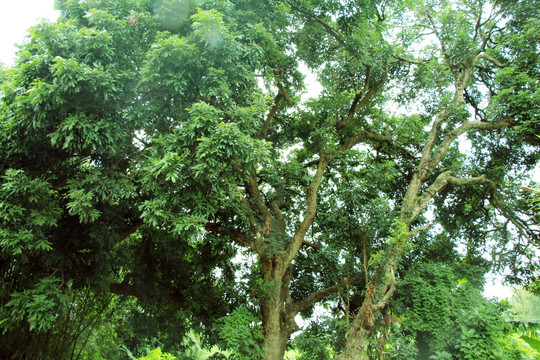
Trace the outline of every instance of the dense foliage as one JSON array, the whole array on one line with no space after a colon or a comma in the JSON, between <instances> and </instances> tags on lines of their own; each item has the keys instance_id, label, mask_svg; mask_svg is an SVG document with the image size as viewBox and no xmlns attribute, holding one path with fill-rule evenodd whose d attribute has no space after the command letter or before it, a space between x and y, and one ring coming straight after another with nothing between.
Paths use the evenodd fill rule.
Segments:
<instances>
[{"instance_id":1,"label":"dense foliage","mask_svg":"<svg viewBox=\"0 0 540 360\"><path fill-rule=\"evenodd\" d=\"M490 270L508 272L508 282L533 284L538 275L539 217L520 185L527 185L539 158L539 8L536 1L444 0L234 0L56 0L61 15L56 23L43 22L32 28L13 69L3 70L0 104L0 318L0 357L18 359L188 358L283 359L289 346L295 347L289 356L305 359L409 358L466 359L517 358L533 354L502 320L502 307L481 297L482 276ZM306 94L305 73L315 74L322 91ZM306 321L306 331L290 339L299 328L298 315Z\"/></svg>"}]
</instances>

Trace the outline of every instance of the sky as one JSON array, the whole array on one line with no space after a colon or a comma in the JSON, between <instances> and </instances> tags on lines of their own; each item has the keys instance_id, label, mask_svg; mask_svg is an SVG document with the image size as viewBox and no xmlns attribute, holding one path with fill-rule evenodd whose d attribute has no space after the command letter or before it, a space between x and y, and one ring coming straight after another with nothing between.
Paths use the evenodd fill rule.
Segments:
<instances>
[{"instance_id":1,"label":"sky","mask_svg":"<svg viewBox=\"0 0 540 360\"><path fill-rule=\"evenodd\" d=\"M22 44L27 33L28 28L35 25L43 18L53 21L58 17L59 12L54 9L54 0L0 0L0 62L8 66L13 65L15 53L18 49L13 44Z\"/></svg>"}]
</instances>

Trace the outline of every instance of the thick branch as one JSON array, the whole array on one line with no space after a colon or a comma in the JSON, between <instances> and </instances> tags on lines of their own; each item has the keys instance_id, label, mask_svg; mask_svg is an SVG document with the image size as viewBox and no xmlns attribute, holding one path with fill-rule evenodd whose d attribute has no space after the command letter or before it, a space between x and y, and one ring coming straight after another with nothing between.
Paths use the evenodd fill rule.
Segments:
<instances>
[{"instance_id":1,"label":"thick branch","mask_svg":"<svg viewBox=\"0 0 540 360\"><path fill-rule=\"evenodd\" d=\"M262 195L259 189L256 174L251 174L246 181L244 185L247 192L255 206L260 216L264 216L269 211L266 205Z\"/></svg>"},{"instance_id":2,"label":"thick branch","mask_svg":"<svg viewBox=\"0 0 540 360\"><path fill-rule=\"evenodd\" d=\"M451 108L447 107L436 114L435 118L429 133L428 138L425 143L422 153L422 161L425 162L429 161L431 159L431 155L434 148L440 132L440 128L444 120L446 120L451 113Z\"/></svg>"},{"instance_id":3,"label":"thick branch","mask_svg":"<svg viewBox=\"0 0 540 360\"><path fill-rule=\"evenodd\" d=\"M410 231L410 237L413 237L417 235L421 232L431 229L433 226L433 224L429 224L424 226L418 227Z\"/></svg>"},{"instance_id":4,"label":"thick branch","mask_svg":"<svg viewBox=\"0 0 540 360\"><path fill-rule=\"evenodd\" d=\"M481 114L485 117L485 113L478 105L474 98L470 96L466 89L464 95L467 102L470 106L472 106L475 112L475 116L473 116L477 119L483 119L483 118Z\"/></svg>"},{"instance_id":5,"label":"thick branch","mask_svg":"<svg viewBox=\"0 0 540 360\"><path fill-rule=\"evenodd\" d=\"M266 138L270 125L271 122L278 110L280 101L281 100L283 96L281 92L280 93L279 91L274 100L274 103L271 108L259 133L258 138L262 139Z\"/></svg>"},{"instance_id":6,"label":"thick branch","mask_svg":"<svg viewBox=\"0 0 540 360\"><path fill-rule=\"evenodd\" d=\"M139 298L147 295L146 291L144 294L137 288L133 286L126 283L111 283L109 287L109 292L114 294L127 296L131 296ZM178 293L172 293L165 297L168 303L173 305L180 306L185 305L186 301L185 297Z\"/></svg>"},{"instance_id":7,"label":"thick branch","mask_svg":"<svg viewBox=\"0 0 540 360\"><path fill-rule=\"evenodd\" d=\"M447 178L448 183L453 185L460 186L479 185L483 185L487 186L494 191L496 190L496 184L492 181L488 179L485 175L477 176L479 177L464 178L460 178L454 177L449 175Z\"/></svg>"},{"instance_id":8,"label":"thick branch","mask_svg":"<svg viewBox=\"0 0 540 360\"><path fill-rule=\"evenodd\" d=\"M483 175L479 177L462 179L461 178L449 177L448 182L454 185L461 186L472 185L477 184L486 186L489 190L491 194L490 203L501 212L504 217L505 217L520 230L522 234L532 240L539 241L538 235L527 226L527 224L514 214L513 209L509 207L500 200L497 191L496 184Z\"/></svg>"},{"instance_id":9,"label":"thick branch","mask_svg":"<svg viewBox=\"0 0 540 360\"><path fill-rule=\"evenodd\" d=\"M281 95L282 95L285 100L289 106L293 106L294 104L293 100L290 97L288 93L281 83L281 82L278 81L277 85Z\"/></svg>"},{"instance_id":10,"label":"thick branch","mask_svg":"<svg viewBox=\"0 0 540 360\"><path fill-rule=\"evenodd\" d=\"M222 230L220 224L212 223L207 223L205 226L205 230L211 233L219 235L226 236L230 238L237 243L241 245L246 246L257 252L257 249L253 240L241 232L237 231L231 233L226 231Z\"/></svg>"},{"instance_id":11,"label":"thick branch","mask_svg":"<svg viewBox=\"0 0 540 360\"><path fill-rule=\"evenodd\" d=\"M472 121L466 122L462 125L455 129L449 132L445 137L441 145L437 151L434 157L434 165L438 164L443 159L452 143L456 140L455 139L464 133L471 130L494 130L506 127L509 127L513 125L513 119L510 117L508 117L496 123L492 123L481 121Z\"/></svg>"},{"instance_id":12,"label":"thick branch","mask_svg":"<svg viewBox=\"0 0 540 360\"><path fill-rule=\"evenodd\" d=\"M484 52L479 55L479 58L481 58L485 59L489 61L495 65L501 68L505 66L505 65L496 59Z\"/></svg>"},{"instance_id":13,"label":"thick branch","mask_svg":"<svg viewBox=\"0 0 540 360\"><path fill-rule=\"evenodd\" d=\"M299 302L295 303L292 310L295 314L303 311L307 309L316 303L320 301L328 296L337 292L341 285L342 284L338 284L328 287L310 295L304 299ZM346 280L348 285L356 284L359 281Z\"/></svg>"},{"instance_id":14,"label":"thick branch","mask_svg":"<svg viewBox=\"0 0 540 360\"><path fill-rule=\"evenodd\" d=\"M143 220L139 219L132 224L122 233L121 238L123 240L125 239L135 232L139 227L143 225Z\"/></svg>"},{"instance_id":15,"label":"thick branch","mask_svg":"<svg viewBox=\"0 0 540 360\"><path fill-rule=\"evenodd\" d=\"M308 11L302 8L302 6L297 2L299 1L291 0L291 8L295 10L308 17L312 18L320 24L326 31L329 34L337 40L341 44L347 47L347 43L341 34L340 34L334 29L324 21Z\"/></svg>"},{"instance_id":16,"label":"thick branch","mask_svg":"<svg viewBox=\"0 0 540 360\"><path fill-rule=\"evenodd\" d=\"M354 118L355 114L364 106L370 101L373 96L385 83L387 79L387 74L385 73L384 77L373 87L369 88L367 83L364 89L368 91L363 96L364 90L356 95L353 101L346 119L336 125L337 131L345 127L351 123ZM366 73L366 81L369 81L370 73L371 66L368 66Z\"/></svg>"},{"instance_id":17,"label":"thick branch","mask_svg":"<svg viewBox=\"0 0 540 360\"><path fill-rule=\"evenodd\" d=\"M393 279L389 280L390 284L386 284L388 287L386 292L382 298L376 303L372 305L372 311L377 311L381 310L387 306L396 289L397 285L397 281L394 274L392 268L392 278Z\"/></svg>"},{"instance_id":18,"label":"thick branch","mask_svg":"<svg viewBox=\"0 0 540 360\"><path fill-rule=\"evenodd\" d=\"M289 0L290 5L291 9L295 10L304 15L308 17L313 19L322 26L325 31L331 36L340 44L346 48L349 52L358 58L363 58L358 53L356 48L355 48L348 43L346 38L335 29L323 20L318 17L314 14L302 8L302 6L298 1L294 0ZM371 66L366 62L362 61L363 66Z\"/></svg>"},{"instance_id":19,"label":"thick branch","mask_svg":"<svg viewBox=\"0 0 540 360\"><path fill-rule=\"evenodd\" d=\"M312 294L303 300L293 305L293 312L296 313L302 312L321 300L330 295L338 291L340 285L334 285Z\"/></svg>"},{"instance_id":20,"label":"thick branch","mask_svg":"<svg viewBox=\"0 0 540 360\"><path fill-rule=\"evenodd\" d=\"M140 295L133 286L130 285L126 283L111 283L109 286L109 292L114 294L121 295L137 297Z\"/></svg>"},{"instance_id":21,"label":"thick branch","mask_svg":"<svg viewBox=\"0 0 540 360\"><path fill-rule=\"evenodd\" d=\"M425 65L428 63L425 61L421 61L419 60L406 58L393 54L392 57L393 57L397 60L405 62L410 64L419 65Z\"/></svg>"},{"instance_id":22,"label":"thick branch","mask_svg":"<svg viewBox=\"0 0 540 360\"><path fill-rule=\"evenodd\" d=\"M336 124L336 129L339 130L345 127L351 122L354 117L354 116L359 108L358 104L360 101L362 97L362 93L360 92L358 93L357 93L351 105L348 115L346 119Z\"/></svg>"},{"instance_id":23,"label":"thick branch","mask_svg":"<svg viewBox=\"0 0 540 360\"><path fill-rule=\"evenodd\" d=\"M495 184L483 175L478 177L466 178L458 178L451 176L451 171L447 171L440 174L436 179L421 195L408 210L406 217L410 224L416 217L419 214L426 208L429 201L448 184L463 186L479 184L486 185L494 188Z\"/></svg>"},{"instance_id":24,"label":"thick branch","mask_svg":"<svg viewBox=\"0 0 540 360\"><path fill-rule=\"evenodd\" d=\"M391 137L387 135L381 135L369 131L363 130L358 132L354 135L349 138L348 141L339 147L338 152L344 151L349 149L360 142L364 140L371 140L380 143L384 143L391 144Z\"/></svg>"},{"instance_id":25,"label":"thick branch","mask_svg":"<svg viewBox=\"0 0 540 360\"><path fill-rule=\"evenodd\" d=\"M310 247L316 251L320 250L321 247L319 245L309 242L305 240L302 243L302 245L309 247Z\"/></svg>"},{"instance_id":26,"label":"thick branch","mask_svg":"<svg viewBox=\"0 0 540 360\"><path fill-rule=\"evenodd\" d=\"M448 184L448 178L452 172L448 171L439 175L433 183L417 198L413 200L411 196L408 191L404 200L403 206L401 212L401 220L410 225L414 220L426 207L429 201L441 190ZM410 186L408 190L412 189Z\"/></svg>"},{"instance_id":27,"label":"thick branch","mask_svg":"<svg viewBox=\"0 0 540 360\"><path fill-rule=\"evenodd\" d=\"M249 211L253 205L260 218L265 220L261 230L258 220L250 213L250 218L251 224L255 232L256 236L255 244L251 248L262 249L263 238L269 233L271 224L271 215L270 210L266 204L263 196L260 191L256 174L251 174L246 181L244 185L247 193L251 200L249 202L242 198L245 205Z\"/></svg>"},{"instance_id":28,"label":"thick branch","mask_svg":"<svg viewBox=\"0 0 540 360\"><path fill-rule=\"evenodd\" d=\"M321 153L320 158L316 172L313 177L309 186L306 191L306 210L304 214L303 219L294 234L288 247L284 253L284 259L286 264L290 264L298 252L304 240L305 235L315 219L317 208L317 191L322 181L325 170L331 158Z\"/></svg>"},{"instance_id":29,"label":"thick branch","mask_svg":"<svg viewBox=\"0 0 540 360\"><path fill-rule=\"evenodd\" d=\"M520 186L520 188L521 190L529 192L537 196L540 196L540 190L535 189L525 186Z\"/></svg>"}]
</instances>

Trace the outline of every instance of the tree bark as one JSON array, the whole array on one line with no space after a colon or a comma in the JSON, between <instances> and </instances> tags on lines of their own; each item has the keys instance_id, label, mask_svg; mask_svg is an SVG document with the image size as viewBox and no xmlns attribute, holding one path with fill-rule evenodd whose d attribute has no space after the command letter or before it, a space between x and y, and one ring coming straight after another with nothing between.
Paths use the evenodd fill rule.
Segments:
<instances>
[{"instance_id":1,"label":"tree bark","mask_svg":"<svg viewBox=\"0 0 540 360\"><path fill-rule=\"evenodd\" d=\"M264 345L264 360L283 360L288 341L292 333L298 329L298 327L294 321L294 317L292 320L277 299L273 298L264 304L262 313L263 317L263 326L265 338Z\"/></svg>"},{"instance_id":2,"label":"tree bark","mask_svg":"<svg viewBox=\"0 0 540 360\"><path fill-rule=\"evenodd\" d=\"M355 326L353 325L347 333L349 337L348 338L346 343L344 352L335 359L338 360L363 360L367 358L364 355L364 350L366 347L366 343L369 332L365 329L360 326Z\"/></svg>"},{"instance_id":3,"label":"tree bark","mask_svg":"<svg viewBox=\"0 0 540 360\"><path fill-rule=\"evenodd\" d=\"M264 345L264 360L283 360L288 341L292 333L299 329L294 319L296 314L289 291L289 285L292 275L291 266L285 263L279 256L274 258L264 259L263 264L263 276L265 285L261 309L263 324L263 328L265 340Z\"/></svg>"}]
</instances>

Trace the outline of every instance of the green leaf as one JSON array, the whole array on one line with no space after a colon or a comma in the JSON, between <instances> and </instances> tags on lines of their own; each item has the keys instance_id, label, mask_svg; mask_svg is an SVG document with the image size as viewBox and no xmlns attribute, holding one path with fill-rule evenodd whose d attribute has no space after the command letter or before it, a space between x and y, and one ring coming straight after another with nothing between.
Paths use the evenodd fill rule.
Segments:
<instances>
[{"instance_id":1,"label":"green leaf","mask_svg":"<svg viewBox=\"0 0 540 360\"><path fill-rule=\"evenodd\" d=\"M522 335L520 338L524 340L529 346L535 350L540 353L540 339L529 337L531 336Z\"/></svg>"}]
</instances>

